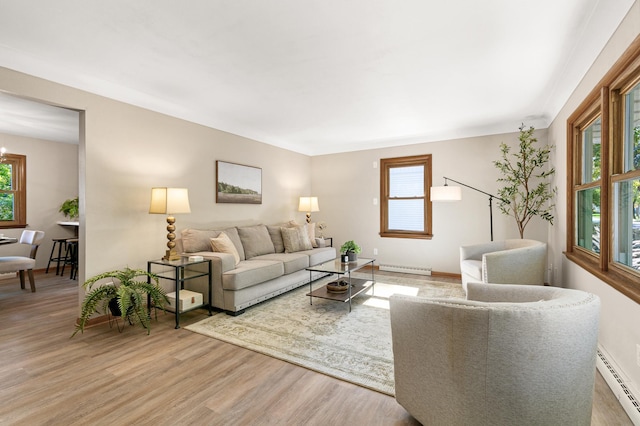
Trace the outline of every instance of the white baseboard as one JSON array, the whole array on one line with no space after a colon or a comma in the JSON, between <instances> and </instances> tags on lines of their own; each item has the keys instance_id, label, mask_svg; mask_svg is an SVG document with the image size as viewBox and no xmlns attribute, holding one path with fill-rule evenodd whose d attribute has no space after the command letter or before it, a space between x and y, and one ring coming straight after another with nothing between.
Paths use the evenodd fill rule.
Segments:
<instances>
[{"instance_id":1,"label":"white baseboard","mask_svg":"<svg viewBox=\"0 0 640 426\"><path fill-rule=\"evenodd\" d=\"M630 386L630 380L622 375L620 368L616 366L611 357L607 355L603 348L599 346L596 361L596 367L607 383L634 425L640 425L640 401L634 396L633 391Z\"/></svg>"},{"instance_id":2,"label":"white baseboard","mask_svg":"<svg viewBox=\"0 0 640 426\"><path fill-rule=\"evenodd\" d=\"M389 265L384 265L379 265L379 270L384 271L403 273L422 275L429 276L431 275L432 269L430 268L413 267L409 266Z\"/></svg>"}]
</instances>

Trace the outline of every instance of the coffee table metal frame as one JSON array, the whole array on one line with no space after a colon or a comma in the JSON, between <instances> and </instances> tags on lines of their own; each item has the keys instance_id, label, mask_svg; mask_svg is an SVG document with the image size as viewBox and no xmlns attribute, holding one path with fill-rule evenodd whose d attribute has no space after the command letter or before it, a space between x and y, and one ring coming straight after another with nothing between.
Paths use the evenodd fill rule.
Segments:
<instances>
[{"instance_id":1,"label":"coffee table metal frame","mask_svg":"<svg viewBox=\"0 0 640 426\"><path fill-rule=\"evenodd\" d=\"M358 258L357 261L345 263L339 259L310 267L305 269L310 272L309 291L306 295L309 296L311 306L314 297L349 303L349 312L351 312L352 305L351 302L353 298L365 291L370 287L374 288L375 281L374 266L375 259ZM328 292L325 284L313 291L312 284L312 276L313 272L323 272L332 275L342 276L346 276L350 284L347 291L343 293ZM371 280L355 278L351 277L351 273L369 265L371 266Z\"/></svg>"}]
</instances>

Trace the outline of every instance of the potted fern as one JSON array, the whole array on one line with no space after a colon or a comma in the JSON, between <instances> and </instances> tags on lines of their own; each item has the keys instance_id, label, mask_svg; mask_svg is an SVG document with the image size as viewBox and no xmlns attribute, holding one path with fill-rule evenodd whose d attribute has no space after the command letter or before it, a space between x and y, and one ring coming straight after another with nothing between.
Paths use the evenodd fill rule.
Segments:
<instances>
[{"instance_id":1,"label":"potted fern","mask_svg":"<svg viewBox=\"0 0 640 426\"><path fill-rule=\"evenodd\" d=\"M108 308L113 316L120 316L131 325L139 324L150 333L150 319L146 305L147 294L149 296L153 306L162 309L169 303L166 293L159 285L158 277L154 274L140 269L132 269L128 268L102 273L89 279L82 285L88 291L81 307L81 314L72 337L78 332L83 332L87 322L94 313L107 313ZM104 282L107 278L112 278L112 282ZM101 285L94 287L99 281ZM148 282L149 277L153 282Z\"/></svg>"}]
</instances>

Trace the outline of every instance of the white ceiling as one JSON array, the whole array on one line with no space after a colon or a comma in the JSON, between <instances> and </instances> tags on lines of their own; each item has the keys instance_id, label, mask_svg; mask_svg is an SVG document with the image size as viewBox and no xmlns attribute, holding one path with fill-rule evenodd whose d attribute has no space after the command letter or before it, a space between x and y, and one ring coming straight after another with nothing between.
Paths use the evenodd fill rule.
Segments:
<instances>
[{"instance_id":1,"label":"white ceiling","mask_svg":"<svg viewBox=\"0 0 640 426\"><path fill-rule=\"evenodd\" d=\"M522 122L542 129L549 125L632 5L634 0L342 0L191 0L187 3L169 0L56 0L0 0L0 65L184 119L310 155L516 131ZM0 122L11 111L0 107Z\"/></svg>"}]
</instances>

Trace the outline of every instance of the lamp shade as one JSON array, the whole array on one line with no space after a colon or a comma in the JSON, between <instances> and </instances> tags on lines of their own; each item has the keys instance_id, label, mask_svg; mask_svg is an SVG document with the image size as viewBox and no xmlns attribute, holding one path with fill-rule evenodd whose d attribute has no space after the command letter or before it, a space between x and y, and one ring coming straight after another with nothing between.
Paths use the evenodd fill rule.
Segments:
<instances>
[{"instance_id":1,"label":"lamp shade","mask_svg":"<svg viewBox=\"0 0 640 426\"><path fill-rule=\"evenodd\" d=\"M319 212L318 198L316 197L300 197L298 211L303 212Z\"/></svg>"},{"instance_id":2,"label":"lamp shade","mask_svg":"<svg viewBox=\"0 0 640 426\"><path fill-rule=\"evenodd\" d=\"M458 201L462 199L461 187L457 186L452 186L446 185L444 186L437 186L431 187L430 194L430 201Z\"/></svg>"},{"instance_id":3,"label":"lamp shade","mask_svg":"<svg viewBox=\"0 0 640 426\"><path fill-rule=\"evenodd\" d=\"M149 211L150 214L171 214L190 213L190 208L187 188L178 188L156 187L151 189L151 199Z\"/></svg>"}]
</instances>

